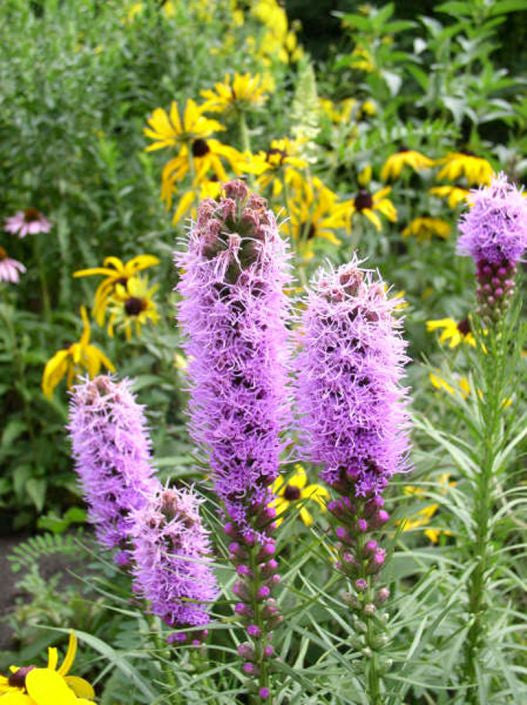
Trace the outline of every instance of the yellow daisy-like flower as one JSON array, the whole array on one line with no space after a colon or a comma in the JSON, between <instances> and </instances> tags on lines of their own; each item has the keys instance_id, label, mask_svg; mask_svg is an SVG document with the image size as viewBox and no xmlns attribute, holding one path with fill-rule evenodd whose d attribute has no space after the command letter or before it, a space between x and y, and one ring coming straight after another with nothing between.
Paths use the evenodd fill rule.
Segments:
<instances>
[{"instance_id":1,"label":"yellow daisy-like flower","mask_svg":"<svg viewBox=\"0 0 527 705\"><path fill-rule=\"evenodd\" d=\"M317 503L324 512L326 508L326 502L329 498L329 492L323 486L316 484L307 485L307 475L304 469L301 465L295 465L295 474L286 481L280 476L274 482L271 489L276 498L270 502L270 506L275 508L277 517L276 524L278 526L282 523L283 519L280 515L284 513L294 504L299 503L298 510L300 517L306 526L311 526L313 523L313 518L311 514L305 506L306 500L311 500Z\"/></svg>"},{"instance_id":2,"label":"yellow daisy-like flower","mask_svg":"<svg viewBox=\"0 0 527 705\"><path fill-rule=\"evenodd\" d=\"M64 349L57 351L45 366L42 379L42 391L47 398L51 398L55 388L66 375L67 381L67 388L71 387L76 376L83 371L87 372L90 378L95 377L103 366L111 372L115 372L115 368L112 363L100 349L90 343L91 329L85 306L81 306L81 315L83 323L83 330L80 340Z\"/></svg>"},{"instance_id":3,"label":"yellow daisy-like flower","mask_svg":"<svg viewBox=\"0 0 527 705\"><path fill-rule=\"evenodd\" d=\"M178 204L173 216L172 222L175 226L186 215L190 213L191 217L195 218L197 211L196 206L201 201L205 199L217 199L222 191L222 183L217 179L216 181L203 181L182 195L179 200Z\"/></svg>"},{"instance_id":4,"label":"yellow daisy-like flower","mask_svg":"<svg viewBox=\"0 0 527 705\"><path fill-rule=\"evenodd\" d=\"M453 318L444 318L442 319L430 320L426 322L426 328L428 332L432 332L438 330L442 331L438 342L443 343L449 342L449 347L454 348L463 343L476 347L476 342L474 337L470 330L470 327L467 318L458 323Z\"/></svg>"},{"instance_id":5,"label":"yellow daisy-like flower","mask_svg":"<svg viewBox=\"0 0 527 705\"><path fill-rule=\"evenodd\" d=\"M127 340L131 340L134 329L137 336L141 335L141 327L150 321L156 324L160 319L153 297L159 286L155 285L149 288L147 278L133 277L128 280L126 287L118 283L109 306L108 333L113 338L115 328L123 330L126 336Z\"/></svg>"},{"instance_id":6,"label":"yellow daisy-like flower","mask_svg":"<svg viewBox=\"0 0 527 705\"><path fill-rule=\"evenodd\" d=\"M409 165L415 172L433 167L434 161L419 152L402 146L397 152L389 156L382 168L381 173L381 178L383 181L394 180L400 176L404 167Z\"/></svg>"},{"instance_id":7,"label":"yellow daisy-like flower","mask_svg":"<svg viewBox=\"0 0 527 705\"><path fill-rule=\"evenodd\" d=\"M93 309L93 314L98 325L103 325L105 317L106 309L110 299L115 292L115 288L118 283L125 286L128 280L140 271L159 264L159 259L153 255L141 254L124 263L121 259L111 256L104 259L102 267L95 267L76 271L73 275L75 278L98 275L102 275L106 278L101 282L96 290Z\"/></svg>"},{"instance_id":8,"label":"yellow daisy-like flower","mask_svg":"<svg viewBox=\"0 0 527 705\"><path fill-rule=\"evenodd\" d=\"M452 396L454 396L459 393L465 400L470 394L471 390L468 378L463 375L455 380L458 390L438 374L434 372L429 372L429 380L434 388L438 390L445 391Z\"/></svg>"},{"instance_id":9,"label":"yellow daisy-like flower","mask_svg":"<svg viewBox=\"0 0 527 705\"><path fill-rule=\"evenodd\" d=\"M375 211L377 211L385 216L391 222L396 222L397 218L397 211L391 200L387 197L391 191L391 187L387 186L372 194L368 189L364 188L359 191L356 197L349 202L349 212L352 219L354 214L364 215L374 226L380 232L382 228L381 220Z\"/></svg>"},{"instance_id":10,"label":"yellow daisy-like flower","mask_svg":"<svg viewBox=\"0 0 527 705\"><path fill-rule=\"evenodd\" d=\"M429 527L429 523L439 509L439 503L434 503L420 509L415 515L405 520L403 526L403 531L412 531L426 526L425 534L432 543L437 543L441 534L451 536L452 532L446 529L437 529ZM456 482L449 482L450 474L444 473L438 477L441 494L446 494L449 487L455 487ZM405 486L404 491L405 495L419 497L426 494L425 488L412 486Z\"/></svg>"},{"instance_id":11,"label":"yellow daisy-like flower","mask_svg":"<svg viewBox=\"0 0 527 705\"><path fill-rule=\"evenodd\" d=\"M447 222L441 219L428 216L424 216L413 219L402 232L403 237L407 237L414 236L420 242L427 242L431 240L434 235L443 239L447 239L451 232L451 225Z\"/></svg>"},{"instance_id":12,"label":"yellow daisy-like flower","mask_svg":"<svg viewBox=\"0 0 527 705\"><path fill-rule=\"evenodd\" d=\"M236 174L240 173L246 162L246 157L236 149L211 138L207 139L197 138L189 146L185 145L180 150L178 155L167 162L163 169L162 180L161 197L167 208L171 207L176 184L182 181L188 173L192 176L195 184L211 180L211 175L220 181L229 181L229 176L222 160L228 162L230 169Z\"/></svg>"},{"instance_id":13,"label":"yellow daisy-like flower","mask_svg":"<svg viewBox=\"0 0 527 705\"><path fill-rule=\"evenodd\" d=\"M439 164L443 165L437 176L439 179L443 179L455 182L462 176L466 178L468 185L490 185L494 174L493 166L485 159L477 156L473 153L469 151L461 151L447 154L446 156L439 160Z\"/></svg>"},{"instance_id":14,"label":"yellow daisy-like flower","mask_svg":"<svg viewBox=\"0 0 527 705\"><path fill-rule=\"evenodd\" d=\"M329 99L321 98L320 97L319 102L322 111L334 124L348 124L351 120L353 111L357 104L356 100L352 98L348 98L341 101L338 104Z\"/></svg>"},{"instance_id":15,"label":"yellow daisy-like flower","mask_svg":"<svg viewBox=\"0 0 527 705\"><path fill-rule=\"evenodd\" d=\"M314 253L312 247L314 241L319 238L323 238L335 245L340 245L340 240L334 235L334 230L347 229L349 222L349 206L344 203L339 203L337 195L323 184L317 176L310 181L304 181L294 195L288 202L290 218L284 225L284 231L296 240L303 255L306 259L312 258Z\"/></svg>"},{"instance_id":16,"label":"yellow daisy-like flower","mask_svg":"<svg viewBox=\"0 0 527 705\"><path fill-rule=\"evenodd\" d=\"M287 15L285 9L275 0L256 0L251 6L251 14L259 20L266 28L258 47L257 53L263 60L267 64L276 59L283 63L296 62L304 55L302 49L299 45L294 28L289 28Z\"/></svg>"},{"instance_id":17,"label":"yellow daisy-like flower","mask_svg":"<svg viewBox=\"0 0 527 705\"><path fill-rule=\"evenodd\" d=\"M467 203L467 198L470 192L468 189L458 185L443 185L439 186L436 186L429 189L429 193L439 198L446 199L450 208L455 209L458 205Z\"/></svg>"},{"instance_id":18,"label":"yellow daisy-like flower","mask_svg":"<svg viewBox=\"0 0 527 705\"><path fill-rule=\"evenodd\" d=\"M195 101L188 99L182 117L176 102L172 102L169 114L163 108L156 108L147 121L150 127L144 128L144 134L154 140L153 144L147 146L145 151L152 151L169 147L178 148L188 145L197 140L204 140L216 131L226 130L224 126L220 123L203 115L203 107L197 105Z\"/></svg>"},{"instance_id":19,"label":"yellow daisy-like flower","mask_svg":"<svg viewBox=\"0 0 527 705\"><path fill-rule=\"evenodd\" d=\"M299 155L301 148L301 141L287 138L273 139L267 152L262 151L255 155L245 154L246 160L242 168L246 172L257 176L256 182L261 193L272 186L272 196L276 198L282 193L284 180L287 186L299 187L303 180L303 176L300 170L307 168L308 164L306 160Z\"/></svg>"},{"instance_id":20,"label":"yellow daisy-like flower","mask_svg":"<svg viewBox=\"0 0 527 705\"><path fill-rule=\"evenodd\" d=\"M369 99L362 103L360 110L360 114L361 118L364 115L371 117L377 113L377 107L374 101Z\"/></svg>"},{"instance_id":21,"label":"yellow daisy-like flower","mask_svg":"<svg viewBox=\"0 0 527 705\"><path fill-rule=\"evenodd\" d=\"M77 638L72 631L69 638L68 648L63 663L58 668L58 652L56 648L48 648L48 665L44 668L39 668L31 665L23 667L11 666L9 676L0 676L0 697L3 705L72 705L76 703L82 705L92 705L95 693L90 683L81 677L68 675L75 658L77 647Z\"/></svg>"},{"instance_id":22,"label":"yellow daisy-like flower","mask_svg":"<svg viewBox=\"0 0 527 705\"><path fill-rule=\"evenodd\" d=\"M218 112L222 113L235 112L241 112L262 106L266 101L269 93L274 90L274 82L271 76L267 75L263 76L258 74L254 76L248 73L242 74L235 72L234 76L226 74L223 83L219 82L215 84L214 89L201 90L201 95L206 101L200 108L205 112Z\"/></svg>"}]
</instances>

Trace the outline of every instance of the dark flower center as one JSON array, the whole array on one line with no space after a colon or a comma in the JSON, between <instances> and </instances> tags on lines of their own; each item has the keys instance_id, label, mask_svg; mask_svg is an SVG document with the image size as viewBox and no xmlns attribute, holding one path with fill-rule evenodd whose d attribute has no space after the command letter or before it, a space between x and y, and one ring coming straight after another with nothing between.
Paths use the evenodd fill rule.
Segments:
<instances>
[{"instance_id":1,"label":"dark flower center","mask_svg":"<svg viewBox=\"0 0 527 705\"><path fill-rule=\"evenodd\" d=\"M301 237L305 235L308 240L310 240L314 238L316 234L316 228L313 223L301 222L300 224L299 233Z\"/></svg>"},{"instance_id":2,"label":"dark flower center","mask_svg":"<svg viewBox=\"0 0 527 705\"><path fill-rule=\"evenodd\" d=\"M0 246L0 260L6 259L7 257L7 253L5 249L4 248Z\"/></svg>"},{"instance_id":3,"label":"dark flower center","mask_svg":"<svg viewBox=\"0 0 527 705\"><path fill-rule=\"evenodd\" d=\"M24 218L25 222L31 222L38 221L40 218L40 212L37 210L33 208L29 208L24 211Z\"/></svg>"},{"instance_id":4,"label":"dark flower center","mask_svg":"<svg viewBox=\"0 0 527 705\"><path fill-rule=\"evenodd\" d=\"M365 189L361 189L355 199L354 203L356 210L360 212L365 209L371 209L373 206L373 200L372 196L369 191Z\"/></svg>"},{"instance_id":5,"label":"dark flower center","mask_svg":"<svg viewBox=\"0 0 527 705\"><path fill-rule=\"evenodd\" d=\"M466 149L461 149L460 148L459 153L464 155L466 156L470 156L475 157L476 155L473 151Z\"/></svg>"},{"instance_id":6,"label":"dark flower center","mask_svg":"<svg viewBox=\"0 0 527 705\"><path fill-rule=\"evenodd\" d=\"M20 668L9 676L8 681L8 685L12 687L21 688L25 688L25 683L26 677L29 672L35 668L35 666L31 665Z\"/></svg>"},{"instance_id":7,"label":"dark flower center","mask_svg":"<svg viewBox=\"0 0 527 705\"><path fill-rule=\"evenodd\" d=\"M470 322L469 322L468 318L465 318L457 324L458 331L463 335L466 336L471 330Z\"/></svg>"},{"instance_id":8,"label":"dark flower center","mask_svg":"<svg viewBox=\"0 0 527 705\"><path fill-rule=\"evenodd\" d=\"M298 487L290 485L286 485L285 490L284 488L283 496L287 501L291 502L300 499L301 495L301 491Z\"/></svg>"},{"instance_id":9,"label":"dark flower center","mask_svg":"<svg viewBox=\"0 0 527 705\"><path fill-rule=\"evenodd\" d=\"M119 284L125 287L126 287L128 282L128 278L126 277L122 277L118 279L115 282L116 285Z\"/></svg>"},{"instance_id":10,"label":"dark flower center","mask_svg":"<svg viewBox=\"0 0 527 705\"><path fill-rule=\"evenodd\" d=\"M397 151L400 153L407 152L411 150L405 145L401 145L398 149Z\"/></svg>"},{"instance_id":11,"label":"dark flower center","mask_svg":"<svg viewBox=\"0 0 527 705\"><path fill-rule=\"evenodd\" d=\"M192 153L194 157L202 157L209 153L210 149L206 140L199 138L194 140L192 144Z\"/></svg>"},{"instance_id":12,"label":"dark flower center","mask_svg":"<svg viewBox=\"0 0 527 705\"><path fill-rule=\"evenodd\" d=\"M125 301L124 307L127 315L132 316L137 316L148 307L145 299L140 298L136 297L131 297Z\"/></svg>"},{"instance_id":13,"label":"dark flower center","mask_svg":"<svg viewBox=\"0 0 527 705\"><path fill-rule=\"evenodd\" d=\"M282 163L284 159L288 156L286 151L276 148L269 148L267 151L267 160L269 160L269 156L270 157L274 155L280 155L280 163Z\"/></svg>"}]
</instances>

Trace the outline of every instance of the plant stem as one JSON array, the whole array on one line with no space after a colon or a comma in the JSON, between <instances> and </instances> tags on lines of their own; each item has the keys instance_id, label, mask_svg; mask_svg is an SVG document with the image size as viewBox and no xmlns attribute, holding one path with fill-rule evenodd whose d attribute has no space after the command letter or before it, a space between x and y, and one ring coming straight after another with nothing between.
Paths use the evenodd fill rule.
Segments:
<instances>
[{"instance_id":1,"label":"plant stem","mask_svg":"<svg viewBox=\"0 0 527 705\"><path fill-rule=\"evenodd\" d=\"M164 641L161 632L159 619L151 615L147 615L148 624L149 624L155 647L156 652L159 656L159 661L167 684L170 688L170 693L169 697L172 705L182 705L182 700L179 691L179 686L169 662L171 654L169 646Z\"/></svg>"},{"instance_id":2,"label":"plant stem","mask_svg":"<svg viewBox=\"0 0 527 705\"><path fill-rule=\"evenodd\" d=\"M33 236L34 254L39 274L41 288L42 302L45 321L48 323L51 322L51 307L49 291L40 247L40 238L38 234Z\"/></svg>"},{"instance_id":3,"label":"plant stem","mask_svg":"<svg viewBox=\"0 0 527 705\"><path fill-rule=\"evenodd\" d=\"M240 140L243 152L251 152L250 136L246 120L245 112L242 109L239 113L239 126Z\"/></svg>"},{"instance_id":4,"label":"plant stem","mask_svg":"<svg viewBox=\"0 0 527 705\"><path fill-rule=\"evenodd\" d=\"M265 688L269 688L269 682L268 661L265 657L264 652L264 648L266 641L266 621L263 614L263 605L262 601L258 599L257 595L261 584L258 558L258 554L261 548L258 542L251 549L249 555L249 564L253 576L252 585L252 595L251 606L253 611L255 623L261 630L261 636L254 640L255 654L255 664L258 669L258 689ZM252 696L251 701L255 703L261 703L261 699L257 696ZM266 702L272 705L273 701L271 694Z\"/></svg>"}]
</instances>

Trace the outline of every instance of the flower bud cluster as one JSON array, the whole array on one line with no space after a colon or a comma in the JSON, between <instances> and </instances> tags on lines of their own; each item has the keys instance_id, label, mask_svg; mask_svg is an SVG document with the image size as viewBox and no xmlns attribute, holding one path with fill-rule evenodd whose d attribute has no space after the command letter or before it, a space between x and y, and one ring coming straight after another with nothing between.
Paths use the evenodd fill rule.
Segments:
<instances>
[{"instance_id":1,"label":"flower bud cluster","mask_svg":"<svg viewBox=\"0 0 527 705\"><path fill-rule=\"evenodd\" d=\"M503 314L507 306L508 301L514 292L515 285L516 265L504 260L499 263L494 263L484 260L480 260L477 264L476 274L478 283L477 290L477 296L479 304L478 313L484 318L497 319Z\"/></svg>"}]
</instances>

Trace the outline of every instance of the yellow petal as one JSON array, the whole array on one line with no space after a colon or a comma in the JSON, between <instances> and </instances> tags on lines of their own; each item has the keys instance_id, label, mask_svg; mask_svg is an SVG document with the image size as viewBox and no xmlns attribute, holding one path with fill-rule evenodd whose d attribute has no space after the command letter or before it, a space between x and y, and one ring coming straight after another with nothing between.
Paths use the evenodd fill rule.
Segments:
<instances>
[{"instance_id":1,"label":"yellow petal","mask_svg":"<svg viewBox=\"0 0 527 705\"><path fill-rule=\"evenodd\" d=\"M79 698L85 698L92 701L95 697L95 692L93 688L89 682L84 679L80 677L74 676L66 676L65 680L67 684Z\"/></svg>"},{"instance_id":2,"label":"yellow petal","mask_svg":"<svg viewBox=\"0 0 527 705\"><path fill-rule=\"evenodd\" d=\"M28 673L26 677L26 688L30 697L34 699L39 705L73 705L77 702L73 691L69 688L61 675L54 671L46 669L35 668Z\"/></svg>"},{"instance_id":3,"label":"yellow petal","mask_svg":"<svg viewBox=\"0 0 527 705\"><path fill-rule=\"evenodd\" d=\"M51 398L55 388L66 374L68 369L69 361L69 350L60 350L46 363L43 374L42 381L42 389L44 394L47 398Z\"/></svg>"},{"instance_id":4,"label":"yellow petal","mask_svg":"<svg viewBox=\"0 0 527 705\"><path fill-rule=\"evenodd\" d=\"M19 692L13 692L8 693L4 694L0 694L2 705L38 705L29 695Z\"/></svg>"},{"instance_id":5,"label":"yellow petal","mask_svg":"<svg viewBox=\"0 0 527 705\"><path fill-rule=\"evenodd\" d=\"M304 469L301 465L295 465L295 474L288 480L287 485L295 487L301 489L305 487L307 481L307 477L306 473Z\"/></svg>"},{"instance_id":6,"label":"yellow petal","mask_svg":"<svg viewBox=\"0 0 527 705\"><path fill-rule=\"evenodd\" d=\"M58 650L54 647L49 647L48 650L48 669L55 670L57 669L58 659Z\"/></svg>"},{"instance_id":7,"label":"yellow petal","mask_svg":"<svg viewBox=\"0 0 527 705\"><path fill-rule=\"evenodd\" d=\"M63 676L67 674L71 668L75 658L77 649L77 638L74 632L72 630L69 635L69 639L67 651L63 662L61 666L58 670L58 673Z\"/></svg>"},{"instance_id":8,"label":"yellow petal","mask_svg":"<svg viewBox=\"0 0 527 705\"><path fill-rule=\"evenodd\" d=\"M310 513L305 507L301 507L299 511L299 512L301 519L306 526L310 526L313 525L314 521Z\"/></svg>"}]
</instances>

